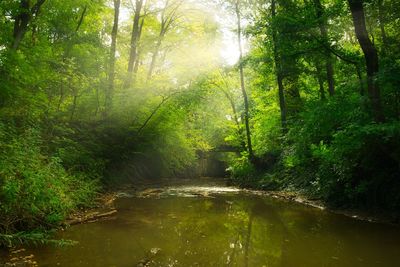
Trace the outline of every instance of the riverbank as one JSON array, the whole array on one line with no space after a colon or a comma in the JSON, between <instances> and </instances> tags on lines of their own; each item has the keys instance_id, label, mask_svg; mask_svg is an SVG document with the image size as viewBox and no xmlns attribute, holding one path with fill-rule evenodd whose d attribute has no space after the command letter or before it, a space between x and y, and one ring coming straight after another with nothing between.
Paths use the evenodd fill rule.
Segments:
<instances>
[{"instance_id":1,"label":"riverbank","mask_svg":"<svg viewBox=\"0 0 400 267\"><path fill-rule=\"evenodd\" d=\"M225 186L230 184L229 178L220 178L202 177L197 179L171 179L143 180L138 183L116 187L105 193L99 198L94 208L78 212L72 215L65 223L67 225L89 222L93 222L100 219L107 219L107 217L114 216L116 212L114 201L120 197L131 197L135 195L143 197L157 196L163 192L163 188L189 185L204 186ZM343 209L330 207L320 199L313 198L303 193L291 190L261 190L243 187L237 187L241 190L252 194L266 196L283 200L297 203L314 208L331 212L336 214L340 214L354 219L376 223L381 223L393 225L400 225L400 222L390 214L382 212L379 214L371 212L349 208Z\"/></svg>"},{"instance_id":2,"label":"riverbank","mask_svg":"<svg viewBox=\"0 0 400 267\"><path fill-rule=\"evenodd\" d=\"M374 214L370 212L361 210L353 209L341 209L329 207L328 205L324 204L324 202L318 199L313 199L308 197L304 194L298 192L281 190L273 191L264 191L260 190L244 189L255 194L263 195L294 202L302 204L311 207L323 210L326 210L333 213L343 215L357 220L366 221L373 223L380 223L394 225L399 226L400 222L395 218L391 217L391 215L383 213L379 214Z\"/></svg>"},{"instance_id":3,"label":"riverbank","mask_svg":"<svg viewBox=\"0 0 400 267\"><path fill-rule=\"evenodd\" d=\"M229 179L229 184L255 192L263 192L263 194L269 195L283 199L285 199L332 212L337 214L341 214L358 220L395 225L400 225L400 212L389 207L375 207L367 203L363 205L349 201L341 203L335 203L321 193L316 192L312 186L301 184L298 183L299 179L297 176L287 177L283 179L276 179L275 176L262 172L252 172L252 177L247 174Z\"/></svg>"}]
</instances>

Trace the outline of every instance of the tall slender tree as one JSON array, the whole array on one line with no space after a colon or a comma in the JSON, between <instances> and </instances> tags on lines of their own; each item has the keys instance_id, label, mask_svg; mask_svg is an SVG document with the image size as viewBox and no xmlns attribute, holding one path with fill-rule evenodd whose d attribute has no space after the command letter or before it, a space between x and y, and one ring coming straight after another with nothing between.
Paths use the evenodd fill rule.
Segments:
<instances>
[{"instance_id":1,"label":"tall slender tree","mask_svg":"<svg viewBox=\"0 0 400 267\"><path fill-rule=\"evenodd\" d=\"M318 23L322 40L322 41L325 45L325 47L329 47L328 38L328 34L327 25L324 8L320 0L314 0L314 4L315 6ZM326 61L325 64L327 81L328 83L328 91L330 96L334 95L335 91L334 78L334 70L333 66L331 53L327 52L328 53L324 53Z\"/></svg>"},{"instance_id":2,"label":"tall slender tree","mask_svg":"<svg viewBox=\"0 0 400 267\"><path fill-rule=\"evenodd\" d=\"M352 16L355 32L357 38L363 52L366 64L367 80L368 89L368 93L371 104L374 117L375 121L379 122L383 122L385 119L381 101L380 90L377 80L377 75L379 71L379 60L377 50L374 44L370 40L366 26L364 8L362 0L348 0L348 2Z\"/></svg>"},{"instance_id":3,"label":"tall slender tree","mask_svg":"<svg viewBox=\"0 0 400 267\"><path fill-rule=\"evenodd\" d=\"M115 70L115 65L116 57L115 59L116 51L117 39L119 19L120 0L114 0L114 17L113 26L111 34L111 44L109 60L109 65L108 82L106 94L105 105L105 113L106 117L107 115L110 111L112 107L112 100L114 88Z\"/></svg>"},{"instance_id":4,"label":"tall slender tree","mask_svg":"<svg viewBox=\"0 0 400 267\"><path fill-rule=\"evenodd\" d=\"M138 44L141 32L140 21L141 10L142 10L144 0L136 0L135 2L135 6L133 20L132 30L131 34L130 51L128 64L127 75L124 85L125 88L127 88L131 85L134 68L135 63L137 59L138 53Z\"/></svg>"},{"instance_id":5,"label":"tall slender tree","mask_svg":"<svg viewBox=\"0 0 400 267\"><path fill-rule=\"evenodd\" d=\"M248 97L245 86L244 74L243 65L243 59L242 36L241 18L240 9L240 0L236 0L235 5L235 11L237 19L237 35L239 54L239 66L240 82L242 94L244 102L244 115L246 132L247 142L247 148L250 160L253 160L254 158L253 150L252 145L251 134L249 122L250 118L249 111L249 104Z\"/></svg>"},{"instance_id":6,"label":"tall slender tree","mask_svg":"<svg viewBox=\"0 0 400 267\"><path fill-rule=\"evenodd\" d=\"M272 29L272 35L273 49L275 68L276 77L278 85L278 93L280 110L282 130L285 134L287 130L287 113L283 81L283 73L281 59L279 52L278 42L277 35L277 28L274 21L276 17L276 0L271 0L271 7Z\"/></svg>"},{"instance_id":7,"label":"tall slender tree","mask_svg":"<svg viewBox=\"0 0 400 267\"><path fill-rule=\"evenodd\" d=\"M166 0L164 6L161 11L160 16L161 18L160 29L152 55L150 64L147 75L147 81L149 81L152 76L157 63L157 59L159 55L162 43L166 35L178 18L178 11L183 2L182 0L170 2L170 0Z\"/></svg>"}]
</instances>

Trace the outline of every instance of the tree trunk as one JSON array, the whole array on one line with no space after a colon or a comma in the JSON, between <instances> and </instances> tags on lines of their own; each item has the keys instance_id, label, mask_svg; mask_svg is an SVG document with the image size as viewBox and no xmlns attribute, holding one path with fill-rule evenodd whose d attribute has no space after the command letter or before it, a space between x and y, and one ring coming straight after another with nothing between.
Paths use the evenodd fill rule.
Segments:
<instances>
[{"instance_id":1,"label":"tree trunk","mask_svg":"<svg viewBox=\"0 0 400 267\"><path fill-rule=\"evenodd\" d=\"M81 27L82 24L87 10L87 6L85 6L82 12L79 20L76 27L75 32L78 32L80 27Z\"/></svg>"},{"instance_id":2,"label":"tree trunk","mask_svg":"<svg viewBox=\"0 0 400 267\"><path fill-rule=\"evenodd\" d=\"M384 47L383 51L385 52L387 51L385 51L388 45L387 37L385 27L384 8L383 4L383 0L378 0L378 14L379 24L383 46Z\"/></svg>"},{"instance_id":3,"label":"tree trunk","mask_svg":"<svg viewBox=\"0 0 400 267\"><path fill-rule=\"evenodd\" d=\"M77 102L77 97L75 94L73 97L73 104L71 113L70 117L70 121L72 121L74 118L76 108Z\"/></svg>"},{"instance_id":4,"label":"tree trunk","mask_svg":"<svg viewBox=\"0 0 400 267\"><path fill-rule=\"evenodd\" d=\"M12 50L17 50L21 41L27 30L29 21L30 21L31 17L30 10L29 12L30 6L29 0L21 0L19 12L15 19L14 26Z\"/></svg>"},{"instance_id":5,"label":"tree trunk","mask_svg":"<svg viewBox=\"0 0 400 267\"><path fill-rule=\"evenodd\" d=\"M249 159L252 161L254 158L251 139L251 135L249 121L249 106L247 93L245 87L244 75L243 66L243 61L242 63L243 57L242 45L241 36L241 22L239 6L239 0L237 0L235 5L235 9L237 18L237 35L239 51L239 67L240 79L241 89L243 97L245 110L245 114L244 115L247 140L247 147L249 155Z\"/></svg>"},{"instance_id":6,"label":"tree trunk","mask_svg":"<svg viewBox=\"0 0 400 267\"><path fill-rule=\"evenodd\" d=\"M130 50L130 54L128 64L128 70L126 80L124 84L124 88L128 88L131 84L132 82L132 78L134 67L135 61L136 63L138 49L138 45L140 30L140 16L144 0L136 0L134 17L133 19L133 23L131 37Z\"/></svg>"},{"instance_id":7,"label":"tree trunk","mask_svg":"<svg viewBox=\"0 0 400 267\"><path fill-rule=\"evenodd\" d=\"M133 26L132 28L130 54L128 65L128 72L131 73L133 72L134 62L136 61L137 53L137 49L139 36L140 28L140 15L143 3L143 0L136 0L136 4L133 22Z\"/></svg>"},{"instance_id":8,"label":"tree trunk","mask_svg":"<svg viewBox=\"0 0 400 267\"><path fill-rule=\"evenodd\" d=\"M173 92L166 96L162 96L162 100L161 101L153 110L150 114L145 120L143 124L138 128L137 133L139 134L148 124L153 117L158 111L170 98L176 94L177 94L177 92Z\"/></svg>"},{"instance_id":9,"label":"tree trunk","mask_svg":"<svg viewBox=\"0 0 400 267\"><path fill-rule=\"evenodd\" d=\"M164 7L161 12L161 23L159 35L157 40L156 45L152 54L152 56L149 68L147 75L146 82L150 80L153 74L153 73L155 67L158 54L161 47L162 41L167 31L169 26L167 26L168 17L166 15L166 11L169 4L169 0L167 0Z\"/></svg>"},{"instance_id":10,"label":"tree trunk","mask_svg":"<svg viewBox=\"0 0 400 267\"><path fill-rule=\"evenodd\" d=\"M222 73L220 71L220 75L224 82L227 90L221 87L219 87L223 93L224 95L228 100L231 106L232 112L233 112L233 116L237 129L237 133L240 139L240 145L243 151L247 150L246 149L246 144L244 140L245 140L243 132L238 116L237 110L234 99L233 98L228 92L229 88L228 84L224 78Z\"/></svg>"},{"instance_id":11,"label":"tree trunk","mask_svg":"<svg viewBox=\"0 0 400 267\"><path fill-rule=\"evenodd\" d=\"M177 16L177 12L180 6L182 5L183 1L179 1L175 2L170 5L168 0L167 0L164 7L161 11L161 25L159 34L155 48L153 52L152 58L148 72L146 81L150 80L153 74L154 70L156 66L157 57L161 48L161 45L163 40L165 36L172 26L173 22L176 20ZM172 6L172 10L167 14L167 9Z\"/></svg>"},{"instance_id":12,"label":"tree trunk","mask_svg":"<svg viewBox=\"0 0 400 267\"><path fill-rule=\"evenodd\" d=\"M324 82L322 76L322 72L321 67L318 62L316 65L318 83L319 85L319 91L321 100L325 100L326 99L324 87Z\"/></svg>"},{"instance_id":13,"label":"tree trunk","mask_svg":"<svg viewBox=\"0 0 400 267\"><path fill-rule=\"evenodd\" d=\"M111 36L111 46L110 50L109 67L108 82L105 103L105 116L107 116L110 111L112 107L112 101L114 88L115 70L115 61L117 38L118 28L119 14L120 4L120 0L114 0L114 19L112 31Z\"/></svg>"},{"instance_id":14,"label":"tree trunk","mask_svg":"<svg viewBox=\"0 0 400 267\"><path fill-rule=\"evenodd\" d=\"M272 38L274 49L274 53L275 69L277 80L278 86L278 90L279 102L281 118L282 130L284 134L287 132L287 116L286 103L284 93L283 76L281 62L278 50L278 48L277 31L275 26L273 26L272 31ZM275 0L271 0L271 14L273 20L276 16L276 4Z\"/></svg>"},{"instance_id":15,"label":"tree trunk","mask_svg":"<svg viewBox=\"0 0 400 267\"><path fill-rule=\"evenodd\" d=\"M355 31L356 36L364 54L366 64L367 76L368 92L372 107L373 114L375 122L381 122L385 121L385 119L382 107L379 86L376 80L379 69L378 55L375 47L369 38L368 33L366 28L364 11L363 4L363 0L348 0L349 5L353 20Z\"/></svg>"},{"instance_id":16,"label":"tree trunk","mask_svg":"<svg viewBox=\"0 0 400 267\"><path fill-rule=\"evenodd\" d=\"M57 112L59 112L60 111L64 96L64 84L62 80L60 83L60 96L57 107Z\"/></svg>"},{"instance_id":17,"label":"tree trunk","mask_svg":"<svg viewBox=\"0 0 400 267\"><path fill-rule=\"evenodd\" d=\"M134 63L133 73L134 75L134 82L135 82L138 71L139 70L140 60L141 53L139 49L139 43L141 36L145 18L143 17L140 23L139 31L138 46L136 57L136 59Z\"/></svg>"},{"instance_id":18,"label":"tree trunk","mask_svg":"<svg viewBox=\"0 0 400 267\"><path fill-rule=\"evenodd\" d=\"M355 65L357 76L359 81L360 91L359 91L361 96L364 96L364 88L362 76L362 73L359 66Z\"/></svg>"},{"instance_id":19,"label":"tree trunk","mask_svg":"<svg viewBox=\"0 0 400 267\"><path fill-rule=\"evenodd\" d=\"M14 27L13 32L13 41L11 46L12 50L17 50L19 47L20 43L28 29L29 24L32 20L35 16L36 17L39 11L41 6L44 4L45 0L37 0L37 1L32 7L31 9L30 4L30 0L21 0L20 3L20 10L19 8L18 13L15 17Z\"/></svg>"},{"instance_id":20,"label":"tree trunk","mask_svg":"<svg viewBox=\"0 0 400 267\"><path fill-rule=\"evenodd\" d=\"M96 118L98 113L100 109L100 98L99 89L97 86L95 90L96 94L96 106L94 116Z\"/></svg>"},{"instance_id":21,"label":"tree trunk","mask_svg":"<svg viewBox=\"0 0 400 267\"><path fill-rule=\"evenodd\" d=\"M329 46L328 41L328 34L326 24L326 20L324 17L324 8L321 3L320 0L314 0L314 3L316 10L320 32L322 40L326 45L327 46ZM328 91L330 96L333 96L335 92L334 77L334 72L331 53L325 53L326 61L326 74L328 85Z\"/></svg>"},{"instance_id":22,"label":"tree trunk","mask_svg":"<svg viewBox=\"0 0 400 267\"><path fill-rule=\"evenodd\" d=\"M330 53L327 54L326 69L328 85L328 91L330 96L333 96L335 93L334 76L334 71L332 62L332 58L330 54Z\"/></svg>"},{"instance_id":23,"label":"tree trunk","mask_svg":"<svg viewBox=\"0 0 400 267\"><path fill-rule=\"evenodd\" d=\"M154 51L153 52L151 61L147 76L147 80L148 82L151 78L153 74L154 69L155 67L158 54L161 47L162 39L163 39L163 35L160 35L158 38L156 46Z\"/></svg>"},{"instance_id":24,"label":"tree trunk","mask_svg":"<svg viewBox=\"0 0 400 267\"><path fill-rule=\"evenodd\" d=\"M77 103L78 96L76 90L77 89L73 89L73 100L71 113L70 117L70 121L71 121L75 118L74 117L76 111Z\"/></svg>"}]
</instances>

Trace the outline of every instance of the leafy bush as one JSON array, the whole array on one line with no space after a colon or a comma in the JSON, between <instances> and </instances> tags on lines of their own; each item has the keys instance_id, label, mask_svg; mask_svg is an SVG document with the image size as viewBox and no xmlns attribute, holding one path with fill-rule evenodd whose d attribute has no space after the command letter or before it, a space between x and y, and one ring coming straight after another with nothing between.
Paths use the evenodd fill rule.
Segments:
<instances>
[{"instance_id":1,"label":"leafy bush","mask_svg":"<svg viewBox=\"0 0 400 267\"><path fill-rule=\"evenodd\" d=\"M241 186L254 186L255 182L256 181L258 177L256 174L257 173L255 168L253 164L249 161L248 156L244 153L242 156L237 158L233 159L228 170L230 172L232 180L235 184L237 184Z\"/></svg>"},{"instance_id":2,"label":"leafy bush","mask_svg":"<svg viewBox=\"0 0 400 267\"><path fill-rule=\"evenodd\" d=\"M400 205L400 200L396 193L400 188L400 183L398 175L400 171L400 161L399 154L400 126L399 122L389 122L382 124L376 124L368 120L368 115L359 108L361 99L349 97L345 99L340 95L322 104L312 105L307 111L300 114L301 122L295 125L288 134L288 138L284 153L283 163L287 170L291 170L297 178L292 178L298 187L307 188L324 199L329 203L336 206L347 206L367 208L383 208L396 211Z\"/></svg>"},{"instance_id":3,"label":"leafy bush","mask_svg":"<svg viewBox=\"0 0 400 267\"><path fill-rule=\"evenodd\" d=\"M96 192L99 188L96 180L87 180L84 176L70 174L62 166L59 158L47 156L41 152L40 132L34 128L28 128L19 132L13 127L0 123L0 214L0 233L8 234L23 230L31 230L39 227L52 228L65 219L70 212L78 207L86 205L94 198Z\"/></svg>"}]
</instances>

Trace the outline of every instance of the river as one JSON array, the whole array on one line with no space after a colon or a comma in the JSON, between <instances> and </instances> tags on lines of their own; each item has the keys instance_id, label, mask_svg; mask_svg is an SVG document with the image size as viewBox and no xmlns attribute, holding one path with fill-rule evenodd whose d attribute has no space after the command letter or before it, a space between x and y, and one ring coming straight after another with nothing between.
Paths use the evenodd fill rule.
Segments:
<instances>
[{"instance_id":1,"label":"river","mask_svg":"<svg viewBox=\"0 0 400 267\"><path fill-rule=\"evenodd\" d=\"M28 249L24 252L28 255L33 254L38 266L109 266L122 267L145 266L235 266L280 267L364 266L400 266L400 227L362 221L297 203L214 184L168 186L152 191L157 193L135 195L121 194L115 204L118 211L114 217L101 221L73 226L58 234L59 238L78 240L78 245L64 247L44 246Z\"/></svg>"}]
</instances>

